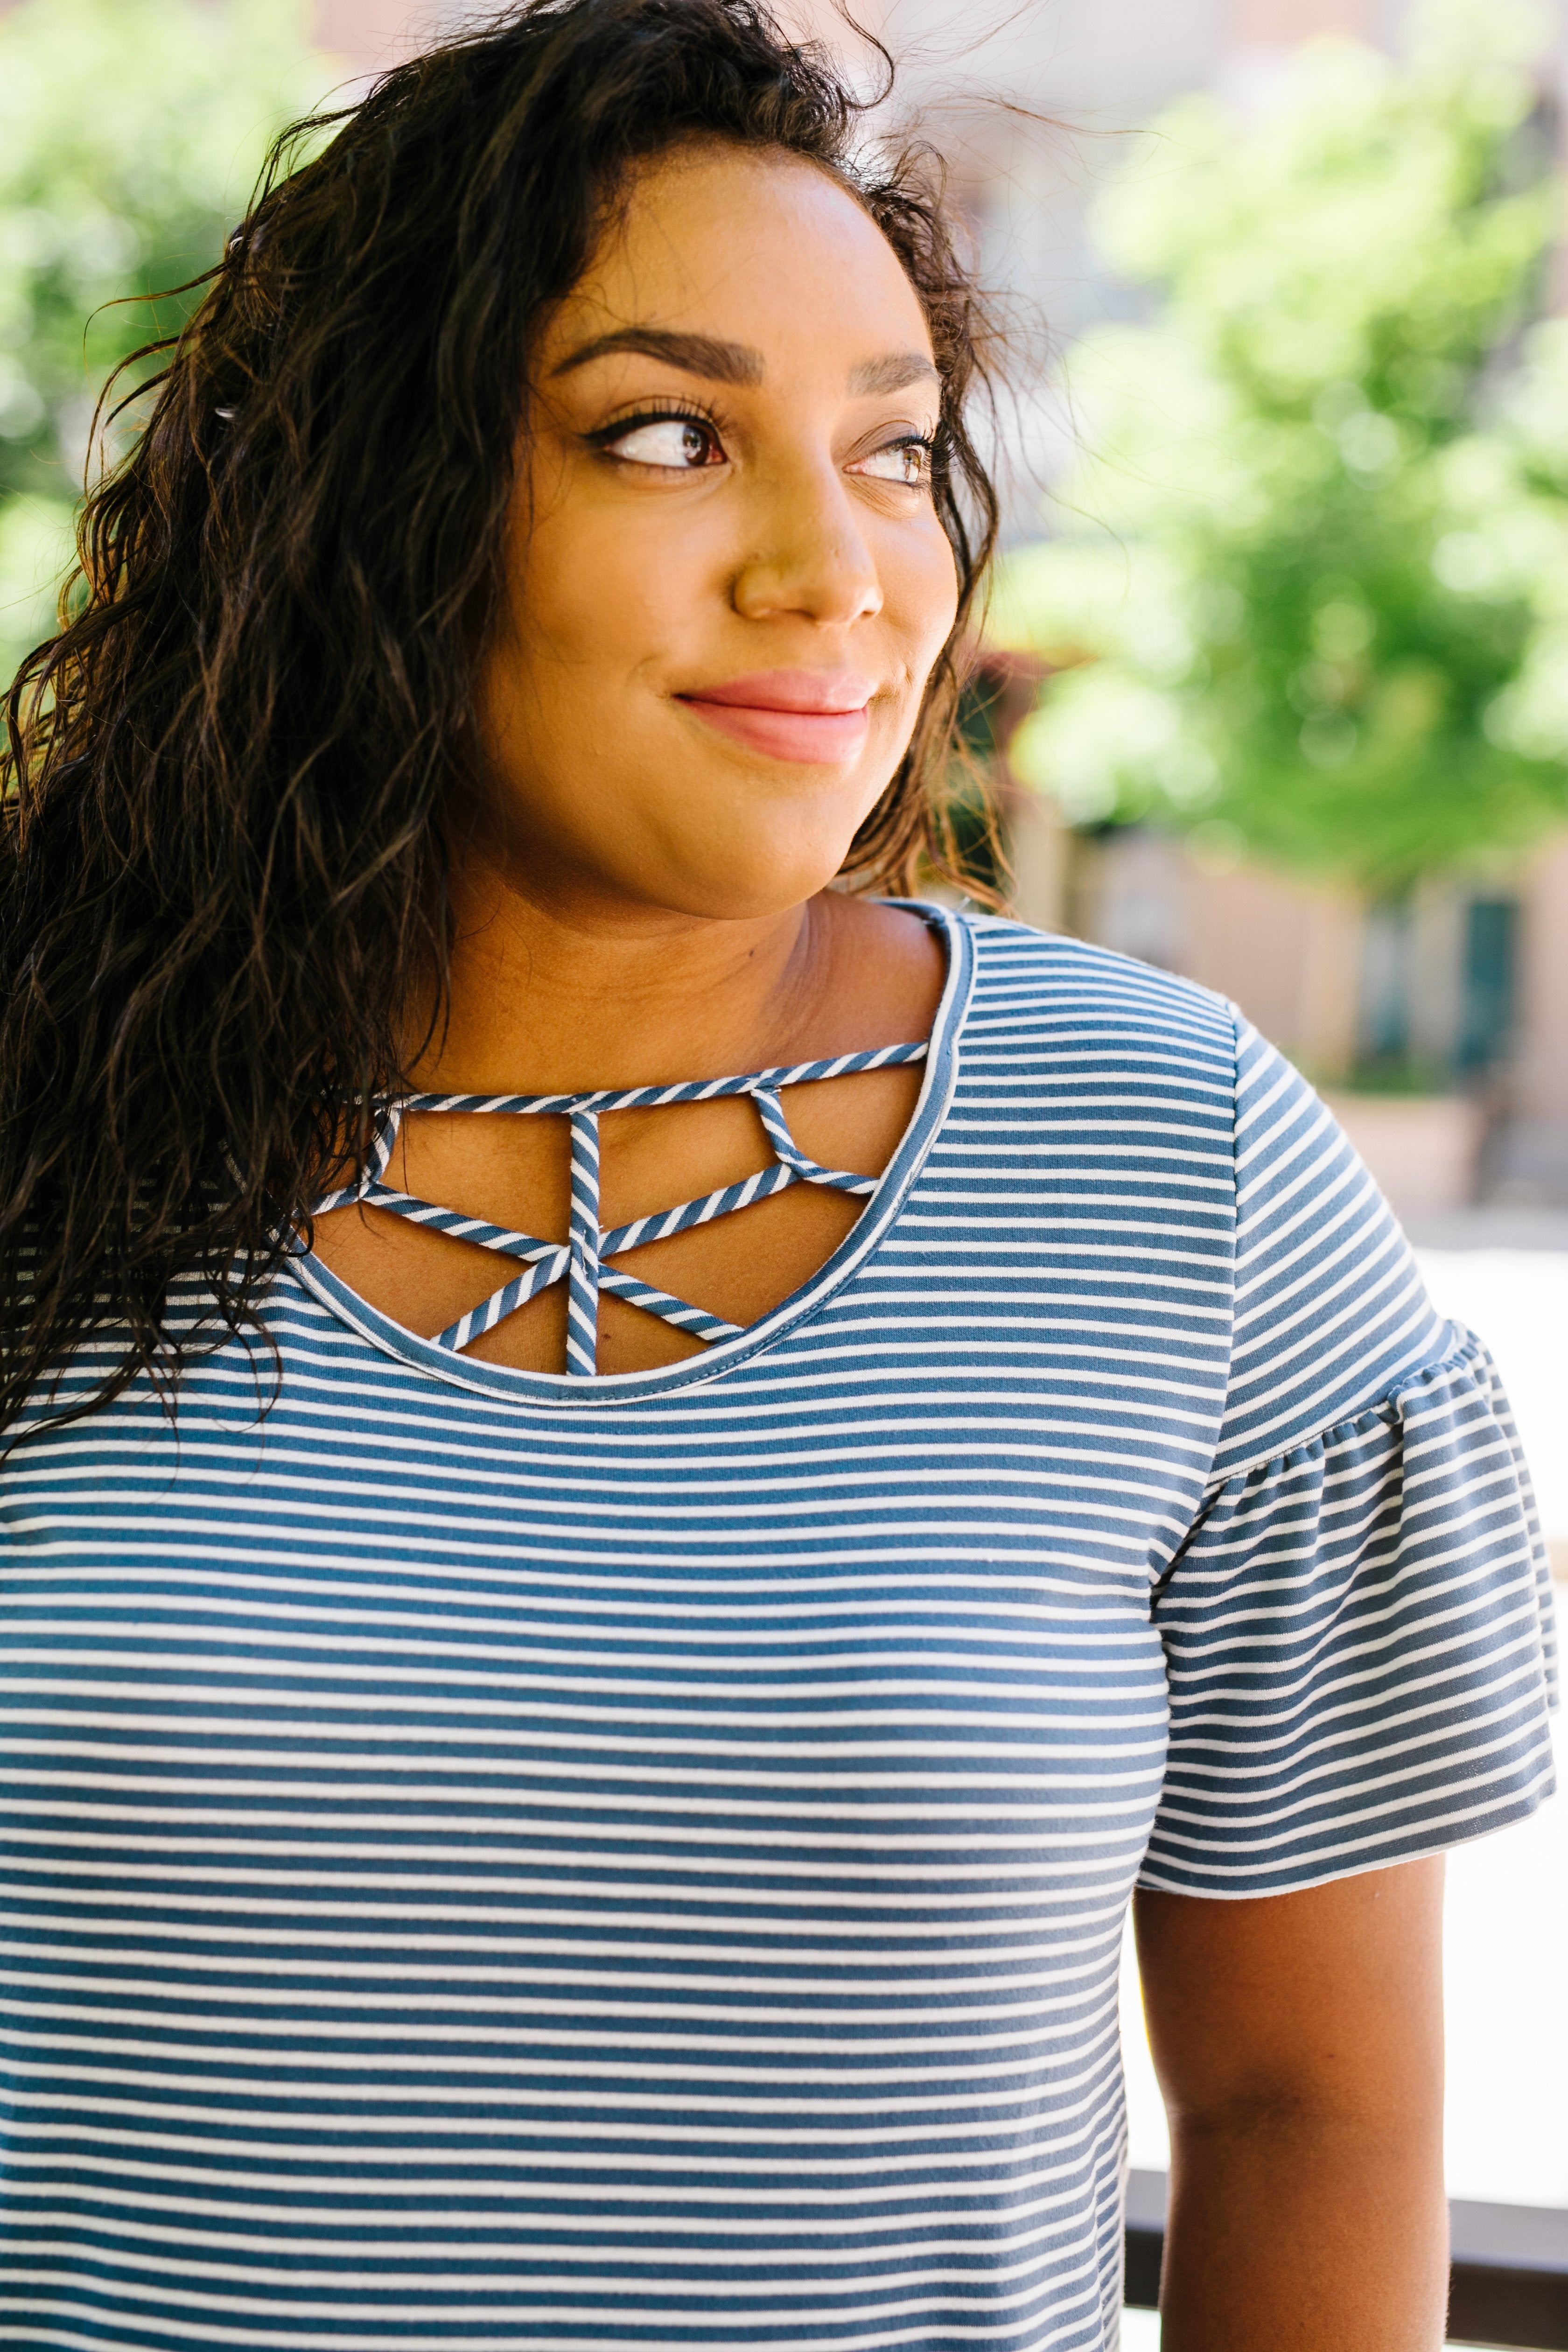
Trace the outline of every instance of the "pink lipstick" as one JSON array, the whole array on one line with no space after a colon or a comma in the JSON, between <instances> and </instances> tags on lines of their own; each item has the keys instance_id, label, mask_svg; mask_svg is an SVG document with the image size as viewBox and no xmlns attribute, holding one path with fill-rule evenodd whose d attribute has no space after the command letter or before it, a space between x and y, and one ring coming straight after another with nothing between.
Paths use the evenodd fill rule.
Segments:
<instances>
[{"instance_id":1,"label":"pink lipstick","mask_svg":"<svg viewBox=\"0 0 1568 2352\"><path fill-rule=\"evenodd\" d=\"M721 733L763 755L798 763L829 765L854 760L862 749L868 728L868 706L874 691L873 682L854 673L781 669L751 675L677 696L676 699Z\"/></svg>"}]
</instances>

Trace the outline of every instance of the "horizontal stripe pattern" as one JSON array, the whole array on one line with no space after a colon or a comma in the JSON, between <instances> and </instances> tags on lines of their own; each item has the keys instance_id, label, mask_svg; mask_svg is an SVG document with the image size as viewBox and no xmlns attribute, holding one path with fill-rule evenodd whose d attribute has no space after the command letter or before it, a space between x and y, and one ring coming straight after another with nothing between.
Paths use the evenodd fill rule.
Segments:
<instances>
[{"instance_id":1,"label":"horizontal stripe pattern","mask_svg":"<svg viewBox=\"0 0 1568 2352\"><path fill-rule=\"evenodd\" d=\"M510 1373L398 1331L307 1260L269 1302L279 1392L258 1424L267 1366L228 1341L192 1368L173 1428L144 1387L23 1445L0 1475L0 1731L6 1902L0 1918L0 2060L5 2082L0 2344L133 2351L479 2352L500 2347L1103 2352L1116 2342L1124 2145L1116 2002L1121 1924L1133 1884L1255 1895L1422 1853L1524 1812L1544 1787L1542 1609L1527 1476L1485 1351L1431 1316L1396 1230L1310 1093L1213 997L1142 966L999 922L937 916L952 963L915 1123L848 1242L795 1300L696 1360L631 1380Z\"/></svg>"}]
</instances>

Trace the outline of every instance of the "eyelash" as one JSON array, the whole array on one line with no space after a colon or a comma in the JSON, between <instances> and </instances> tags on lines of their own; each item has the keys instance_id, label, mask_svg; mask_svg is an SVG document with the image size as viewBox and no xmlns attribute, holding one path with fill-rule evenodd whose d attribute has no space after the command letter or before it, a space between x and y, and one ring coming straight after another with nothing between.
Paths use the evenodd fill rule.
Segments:
<instances>
[{"instance_id":1,"label":"eyelash","mask_svg":"<svg viewBox=\"0 0 1568 2352\"><path fill-rule=\"evenodd\" d=\"M591 446L606 452L613 444L646 424L672 421L689 424L709 436L713 442L721 446L722 431L718 417L697 403L674 401L647 403L632 414L618 418L586 436Z\"/></svg>"},{"instance_id":2,"label":"eyelash","mask_svg":"<svg viewBox=\"0 0 1568 2352\"><path fill-rule=\"evenodd\" d=\"M591 446L606 454L617 441L646 424L672 421L689 424L722 447L722 428L716 415L695 402L670 401L647 403L636 412L594 430L585 436ZM884 455L895 450L920 449L924 458L924 482L908 487L930 488L937 461L935 437L913 434L901 436L868 455Z\"/></svg>"},{"instance_id":3,"label":"eyelash","mask_svg":"<svg viewBox=\"0 0 1568 2352\"><path fill-rule=\"evenodd\" d=\"M913 434L901 436L868 455L880 455L914 448L921 452L923 459L923 480L918 485L909 486L928 488L931 487L935 471L937 445L934 437Z\"/></svg>"}]
</instances>

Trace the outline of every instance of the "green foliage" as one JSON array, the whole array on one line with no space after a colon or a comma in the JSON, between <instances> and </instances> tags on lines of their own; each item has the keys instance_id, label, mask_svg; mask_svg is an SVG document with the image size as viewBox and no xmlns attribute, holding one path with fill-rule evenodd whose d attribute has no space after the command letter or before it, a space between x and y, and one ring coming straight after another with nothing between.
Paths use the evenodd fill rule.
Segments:
<instances>
[{"instance_id":1,"label":"green foliage","mask_svg":"<svg viewBox=\"0 0 1568 2352\"><path fill-rule=\"evenodd\" d=\"M284 121L321 100L332 69L308 48L302 0L26 0L0 17L0 672L7 680L20 655L48 628L59 576L68 562L93 406L117 361L180 322L195 296L153 304L142 298L188 280L217 258L226 231L245 205L268 142Z\"/></svg>"},{"instance_id":2,"label":"green foliage","mask_svg":"<svg viewBox=\"0 0 1568 2352\"><path fill-rule=\"evenodd\" d=\"M1215 847L1394 889L1419 872L1522 845L1568 812L1568 322L1523 327L1536 309L1558 205L1546 154L1531 124L1530 30L1507 10L1426 6L1407 63L1341 41L1309 47L1275 108L1242 120L1205 96L1172 109L1100 207L1100 232L1114 264L1163 297L1154 322L1094 331L1069 355L1068 393L1082 454L1057 499L1057 536L1012 558L999 584L994 633L1061 666L1013 746L1015 764L1079 822L1144 815L1205 829Z\"/></svg>"}]
</instances>

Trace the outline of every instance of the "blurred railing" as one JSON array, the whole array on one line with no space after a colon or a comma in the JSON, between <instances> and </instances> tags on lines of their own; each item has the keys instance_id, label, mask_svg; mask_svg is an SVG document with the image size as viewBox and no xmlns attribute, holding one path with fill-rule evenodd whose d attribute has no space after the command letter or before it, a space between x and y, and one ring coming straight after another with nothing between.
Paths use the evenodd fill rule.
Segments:
<instances>
[{"instance_id":1,"label":"blurred railing","mask_svg":"<svg viewBox=\"0 0 1568 2352\"><path fill-rule=\"evenodd\" d=\"M1455 2200L1450 2201L1452 2262L1448 2328L1454 2341L1492 2347L1528 2347L1530 2352L1568 2352L1568 2211ZM1137 2308L1157 2307L1166 2206L1166 2175L1157 2171L1133 2170L1129 2177L1124 2302Z\"/></svg>"}]
</instances>

